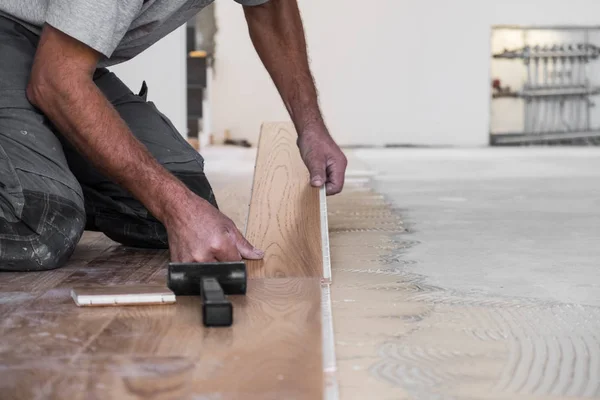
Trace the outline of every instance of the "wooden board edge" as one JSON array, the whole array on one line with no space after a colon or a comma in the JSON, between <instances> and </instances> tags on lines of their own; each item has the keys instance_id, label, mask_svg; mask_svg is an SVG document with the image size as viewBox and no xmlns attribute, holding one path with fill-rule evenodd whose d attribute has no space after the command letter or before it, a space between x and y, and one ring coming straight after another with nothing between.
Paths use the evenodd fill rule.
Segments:
<instances>
[{"instance_id":1,"label":"wooden board edge","mask_svg":"<svg viewBox=\"0 0 600 400\"><path fill-rule=\"evenodd\" d=\"M329 239L328 220L327 201L326 188L324 184L320 190L320 222L321 237L322 259L323 272L322 281L324 283L330 284L332 280L330 249Z\"/></svg>"},{"instance_id":2,"label":"wooden board edge","mask_svg":"<svg viewBox=\"0 0 600 400\"><path fill-rule=\"evenodd\" d=\"M324 387L323 400L339 400L339 390L337 378L337 364L336 359L332 307L330 289L330 284L321 284L321 318L322 340L322 351L324 379Z\"/></svg>"},{"instance_id":3,"label":"wooden board edge","mask_svg":"<svg viewBox=\"0 0 600 400\"><path fill-rule=\"evenodd\" d=\"M332 280L330 250L328 223L327 200L326 189L324 185L320 190L320 220L323 273L321 292L321 304L322 348L323 358L324 380L325 383L323 400L339 400L339 386L336 375L337 371L337 364L335 350L335 345L333 319L331 296L331 284Z\"/></svg>"},{"instance_id":4,"label":"wooden board edge","mask_svg":"<svg viewBox=\"0 0 600 400\"><path fill-rule=\"evenodd\" d=\"M254 189L256 181L256 173L257 163L259 159L259 155L261 150L261 145L263 138L262 133L267 123L263 122L260 127L259 138L257 144L257 148L253 171L252 176L252 182L251 186L249 199L248 201L246 218L244 230L243 231L244 237L247 237L248 233L248 229L251 212L252 198L254 193Z\"/></svg>"}]
</instances>

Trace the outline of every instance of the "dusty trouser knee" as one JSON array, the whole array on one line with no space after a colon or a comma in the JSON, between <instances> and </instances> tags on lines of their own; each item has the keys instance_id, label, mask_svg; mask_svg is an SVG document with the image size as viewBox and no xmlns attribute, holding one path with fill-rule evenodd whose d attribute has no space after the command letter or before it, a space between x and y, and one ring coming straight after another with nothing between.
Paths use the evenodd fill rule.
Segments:
<instances>
[{"instance_id":1,"label":"dusty trouser knee","mask_svg":"<svg viewBox=\"0 0 600 400\"><path fill-rule=\"evenodd\" d=\"M0 16L0 259L0 270L25 271L52 269L63 265L72 253L85 225L84 203L80 185L69 169L60 143L47 119L44 115L29 102L26 95L26 88L37 45L37 37L17 23Z\"/></svg>"},{"instance_id":2,"label":"dusty trouser knee","mask_svg":"<svg viewBox=\"0 0 600 400\"><path fill-rule=\"evenodd\" d=\"M26 207L24 207L20 219L0 217L0 270L9 271L37 271L53 269L63 266L72 254L83 232L85 224L85 215L82 209L71 203L54 195L25 191L24 195Z\"/></svg>"},{"instance_id":3,"label":"dusty trouser knee","mask_svg":"<svg viewBox=\"0 0 600 400\"><path fill-rule=\"evenodd\" d=\"M84 203L81 188L68 168L58 140L43 122L39 114L27 103L20 91L8 92L0 90L0 270L9 271L36 271L57 268L63 265L72 253L83 232L85 221ZM11 108L10 104L20 106Z\"/></svg>"}]
</instances>

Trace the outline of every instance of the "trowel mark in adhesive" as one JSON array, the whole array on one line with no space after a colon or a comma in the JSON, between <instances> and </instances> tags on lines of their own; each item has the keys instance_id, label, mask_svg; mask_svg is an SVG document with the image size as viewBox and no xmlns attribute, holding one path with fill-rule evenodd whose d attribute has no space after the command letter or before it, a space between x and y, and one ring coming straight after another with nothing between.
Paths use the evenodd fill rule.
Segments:
<instances>
[{"instance_id":1,"label":"trowel mark in adhesive","mask_svg":"<svg viewBox=\"0 0 600 400\"><path fill-rule=\"evenodd\" d=\"M359 253L362 247L370 255L376 247L380 252L379 256L361 260L360 266L349 268L343 263L334 266L335 271L359 274L357 282L334 283L334 287L376 290L380 293L389 293L389 301L402 304L403 308L426 305L430 311L413 318L397 320L408 330L400 336L387 336L374 352L380 359L367 369L371 375L388 384L403 388L415 398L457 398L466 397L479 399L517 396L521 399L551 396L566 396L586 398L600 398L600 308L580 306L534 299L491 297L482 292L463 293L425 284L425 277L396 268L396 264L406 264L404 251L419 242L404 246L408 234L383 230L369 242L369 235L362 235L358 242L349 234L345 237L352 242L352 248ZM375 221L357 218L362 214L356 211L351 220L339 221L343 216L332 213L330 223L341 233L359 235L363 232L372 232ZM375 274L389 277L389 284L379 283L366 287L360 281L360 274ZM360 341L358 336L354 341L336 341L340 348L373 346L372 342ZM358 205L356 192L345 196L347 202ZM470 384L470 393L461 392L466 382ZM459 202L462 198L445 198L439 200ZM369 335L379 334L385 337L386 333L369 331ZM381 247L382 239L387 244Z\"/></svg>"},{"instance_id":2,"label":"trowel mark in adhesive","mask_svg":"<svg viewBox=\"0 0 600 400\"><path fill-rule=\"evenodd\" d=\"M511 393L531 393L537 395L546 395L584 397L600 396L600 318L599 308L567 305L537 310L530 309L522 310L512 309L503 310L500 314L509 330L509 339L511 354L509 361L496 388Z\"/></svg>"},{"instance_id":3,"label":"trowel mark in adhesive","mask_svg":"<svg viewBox=\"0 0 600 400\"><path fill-rule=\"evenodd\" d=\"M476 297L472 295L466 296L454 291L438 290L434 292L427 291L408 297L413 301L423 301L451 307L450 313L446 306L445 316L434 311L424 324L437 330L460 326L464 332L474 332L481 342L503 342L508 344L507 361L501 371L489 371L489 379L498 382L489 394L507 393L538 396L564 396L587 397L600 395L600 344L594 332L600 332L600 309L592 307L585 307L585 312L580 313L584 307L528 299ZM482 358L491 358L484 353L448 352L439 343L426 343L430 348L421 349L405 344L410 341L405 339L386 344L379 349L383 360L372 367L373 373L390 382L412 390L415 396L439 394L439 388L444 386L449 394L457 389L465 376L455 375L456 365ZM599 370L594 376L588 372L595 369ZM470 314L480 314L478 318L471 318ZM431 386L438 386L434 393ZM466 340L463 347L468 348Z\"/></svg>"}]
</instances>

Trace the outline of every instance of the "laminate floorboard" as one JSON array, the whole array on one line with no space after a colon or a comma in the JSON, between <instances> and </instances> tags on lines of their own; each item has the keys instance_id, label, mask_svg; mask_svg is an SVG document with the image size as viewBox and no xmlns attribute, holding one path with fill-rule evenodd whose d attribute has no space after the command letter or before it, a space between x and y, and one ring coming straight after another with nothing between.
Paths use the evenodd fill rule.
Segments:
<instances>
[{"instance_id":1,"label":"laminate floorboard","mask_svg":"<svg viewBox=\"0 0 600 400\"><path fill-rule=\"evenodd\" d=\"M120 285L142 283L149 279L139 279L139 271L152 270L142 276L151 277L153 272L165 266L165 252L160 250L136 250L114 245L110 241L102 239L89 247L90 254L97 254L96 258L88 261L75 258L63 269L34 273L13 273L1 274L0 278L14 287L22 280L34 282L29 291L17 301L3 302L0 309L5 311L0 322L0 333L2 340L0 355L2 373L0 377L0 391L3 399L25 399L46 398L48 384L60 377L66 367L79 356L119 313L119 308L103 308L96 312L90 309L76 307L70 296L70 289L75 286L96 285ZM83 238L82 246L86 246L87 238Z\"/></svg>"},{"instance_id":2,"label":"laminate floorboard","mask_svg":"<svg viewBox=\"0 0 600 400\"><path fill-rule=\"evenodd\" d=\"M212 396L221 399L235 398L258 399L321 399L323 384L320 319L320 281L316 278L285 279L251 280L247 296L232 296L236 321L231 329L207 329L202 326L200 301L198 297L179 297L176 305L135 307L77 309L65 299L47 303L46 313L31 319L28 313L12 322L19 329L27 328L29 334L17 335L5 329L3 334L11 339L7 344L21 350L9 359L3 358L3 363L11 363L0 380L4 393L16 393L16 398L85 399L107 398L130 399L193 399Z\"/></svg>"},{"instance_id":3,"label":"laminate floorboard","mask_svg":"<svg viewBox=\"0 0 600 400\"><path fill-rule=\"evenodd\" d=\"M297 137L292 123L265 123L262 127L259 143L246 234L249 241L255 246L266 252L263 260L248 262L249 277L254 278L291 277L323 277L322 262L319 190L310 186L308 171L300 156L296 141Z\"/></svg>"}]
</instances>

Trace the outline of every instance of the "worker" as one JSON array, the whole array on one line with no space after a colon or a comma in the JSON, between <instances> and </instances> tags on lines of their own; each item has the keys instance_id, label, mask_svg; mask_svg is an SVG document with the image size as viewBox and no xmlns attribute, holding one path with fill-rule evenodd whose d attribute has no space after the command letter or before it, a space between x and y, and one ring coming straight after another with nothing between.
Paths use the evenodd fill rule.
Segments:
<instances>
[{"instance_id":1,"label":"worker","mask_svg":"<svg viewBox=\"0 0 600 400\"><path fill-rule=\"evenodd\" d=\"M135 94L107 67L131 59L186 22L212 0L0 0L0 269L15 271L47 270L60 267L69 259L84 230L101 231L113 240L128 246L151 248L169 248L172 261L187 262L229 261L262 258L264 253L246 240L231 220L219 211L213 191L203 171L203 158L183 139L170 122L146 97L144 91ZM275 84L297 130L299 151L310 173L311 184L316 187L325 185L328 194L336 194L343 189L346 158L329 133L319 110L317 94L308 63L303 27L296 0L237 0L243 7L253 45Z\"/></svg>"}]
</instances>

